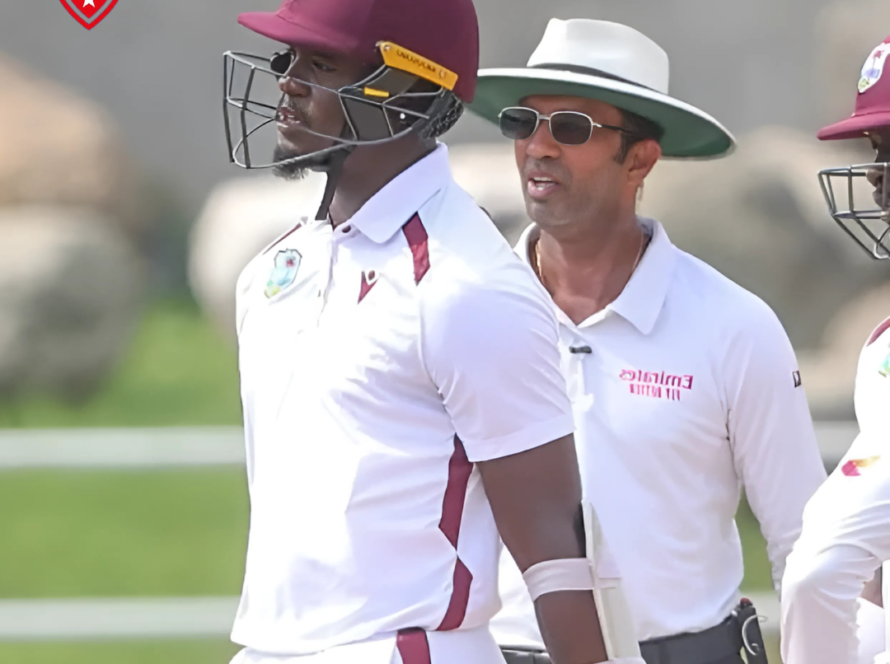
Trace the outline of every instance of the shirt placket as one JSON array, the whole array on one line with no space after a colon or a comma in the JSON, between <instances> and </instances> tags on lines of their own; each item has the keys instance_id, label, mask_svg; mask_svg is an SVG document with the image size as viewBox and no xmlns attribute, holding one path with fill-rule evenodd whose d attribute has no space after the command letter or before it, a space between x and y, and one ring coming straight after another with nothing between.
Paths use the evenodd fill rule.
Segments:
<instances>
[{"instance_id":1,"label":"shirt placket","mask_svg":"<svg viewBox=\"0 0 890 664\"><path fill-rule=\"evenodd\" d=\"M346 223L330 230L326 239L327 261L327 269L322 270L322 282L319 287L316 327L320 327L324 315L328 312L333 290L335 286L335 271L337 267L340 251L343 243L353 237L357 231L351 224Z\"/></svg>"}]
</instances>

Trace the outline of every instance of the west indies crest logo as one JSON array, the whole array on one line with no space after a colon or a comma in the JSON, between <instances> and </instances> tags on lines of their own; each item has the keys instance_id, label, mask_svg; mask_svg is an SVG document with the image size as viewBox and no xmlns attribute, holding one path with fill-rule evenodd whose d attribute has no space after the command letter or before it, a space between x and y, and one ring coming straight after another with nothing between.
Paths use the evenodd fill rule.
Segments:
<instances>
[{"instance_id":1,"label":"west indies crest logo","mask_svg":"<svg viewBox=\"0 0 890 664\"><path fill-rule=\"evenodd\" d=\"M107 16L117 3L117 0L61 0L61 4L75 20L88 30L90 30L101 22Z\"/></svg>"},{"instance_id":2,"label":"west indies crest logo","mask_svg":"<svg viewBox=\"0 0 890 664\"><path fill-rule=\"evenodd\" d=\"M286 250L278 252L274 260L274 265L265 290L265 296L269 299L274 297L293 284L298 273L302 258L301 254L295 250Z\"/></svg>"},{"instance_id":3,"label":"west indies crest logo","mask_svg":"<svg viewBox=\"0 0 890 664\"><path fill-rule=\"evenodd\" d=\"M875 85L881 78L884 72L886 62L890 53L890 43L883 43L874 50L866 61L862 70L860 82L858 87L860 94L865 92Z\"/></svg>"}]
</instances>

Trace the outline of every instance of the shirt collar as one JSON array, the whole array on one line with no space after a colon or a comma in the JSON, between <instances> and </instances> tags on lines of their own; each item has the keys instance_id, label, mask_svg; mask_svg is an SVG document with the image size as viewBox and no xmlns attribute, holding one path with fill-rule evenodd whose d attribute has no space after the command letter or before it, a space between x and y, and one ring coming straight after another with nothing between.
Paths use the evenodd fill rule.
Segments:
<instances>
[{"instance_id":1,"label":"shirt collar","mask_svg":"<svg viewBox=\"0 0 890 664\"><path fill-rule=\"evenodd\" d=\"M388 183L370 199L360 209L348 222L375 243L382 244L392 238L430 198L447 186L451 179L448 151L444 144L440 144L435 150L412 165Z\"/></svg>"},{"instance_id":2,"label":"shirt collar","mask_svg":"<svg viewBox=\"0 0 890 664\"><path fill-rule=\"evenodd\" d=\"M622 292L604 311L593 316L577 327L585 327L601 320L606 313L613 312L630 322L642 334L647 335L651 333L663 308L674 274L677 250L670 240L662 225L653 219L639 217L639 222L650 231L652 238L648 247L634 273ZM527 263L531 264L529 251L531 242L537 238L540 230L533 224L524 231L516 249L517 254ZM563 315L559 319L565 323L569 319Z\"/></svg>"}]
</instances>

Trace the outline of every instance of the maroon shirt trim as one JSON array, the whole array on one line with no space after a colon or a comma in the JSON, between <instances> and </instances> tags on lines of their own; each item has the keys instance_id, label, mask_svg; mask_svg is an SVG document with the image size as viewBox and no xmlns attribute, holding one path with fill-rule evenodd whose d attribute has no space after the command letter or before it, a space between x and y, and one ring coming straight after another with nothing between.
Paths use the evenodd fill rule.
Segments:
<instances>
[{"instance_id":1,"label":"maroon shirt trim","mask_svg":"<svg viewBox=\"0 0 890 664\"><path fill-rule=\"evenodd\" d=\"M430 262L428 242L428 235L418 213L416 214L403 226L403 232L413 255L414 264L415 280L416 284L419 284L430 268Z\"/></svg>"},{"instance_id":2,"label":"maroon shirt trim","mask_svg":"<svg viewBox=\"0 0 890 664\"><path fill-rule=\"evenodd\" d=\"M878 326L869 338L866 346L869 346L876 342L890 327L890 318L886 320Z\"/></svg>"},{"instance_id":3,"label":"maroon shirt trim","mask_svg":"<svg viewBox=\"0 0 890 664\"><path fill-rule=\"evenodd\" d=\"M280 244L298 230L303 227L302 221L296 225L296 226L276 240L263 251L263 255L268 254L272 249Z\"/></svg>"},{"instance_id":4,"label":"maroon shirt trim","mask_svg":"<svg viewBox=\"0 0 890 664\"><path fill-rule=\"evenodd\" d=\"M454 436L454 452L449 462L448 481L443 502L443 509L439 527L450 543L457 549L459 534L469 481L473 468L467 457L465 449L459 438ZM472 574L458 556L455 564L452 594L447 611L437 631L447 631L459 628L465 618L469 600L470 589L473 578Z\"/></svg>"}]
</instances>

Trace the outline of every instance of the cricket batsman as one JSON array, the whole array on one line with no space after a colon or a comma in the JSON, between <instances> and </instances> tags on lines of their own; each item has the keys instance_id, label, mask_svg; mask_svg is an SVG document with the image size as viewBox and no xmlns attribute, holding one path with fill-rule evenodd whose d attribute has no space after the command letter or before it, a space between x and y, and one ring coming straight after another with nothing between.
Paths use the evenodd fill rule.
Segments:
<instances>
[{"instance_id":1,"label":"cricket batsman","mask_svg":"<svg viewBox=\"0 0 890 664\"><path fill-rule=\"evenodd\" d=\"M266 57L230 52L225 55L226 130L232 160L247 168L269 167L285 178L298 178L310 169L327 173L327 187L318 211L294 208L294 227L249 263L237 285L237 325L251 515L243 593L231 637L243 647L234 664L503 664L503 657L487 626L499 607L497 575L501 537L525 576L554 663L640 662L638 648L610 639L612 610L599 611L595 598L610 594L599 587L596 518L582 503L571 406L560 370L556 321L544 291L482 211L452 179L447 150L436 140L453 126L475 93L479 50L477 16L471 0L285 0L277 11L242 13L239 23L277 44ZM266 164L256 142L268 130L274 135L274 155Z\"/></svg>"},{"instance_id":2,"label":"cricket batsman","mask_svg":"<svg viewBox=\"0 0 890 664\"><path fill-rule=\"evenodd\" d=\"M838 467L805 508L802 534L787 562L782 593L783 649L784 664L856 664L859 644L856 621L857 600L860 596L882 604L880 567L890 559L890 319L885 320L868 338L860 356L855 388L855 409L861 432ZM890 62L890 37L872 51L862 70L854 115L819 132L820 140L868 138L877 154L874 163L821 171L820 178L833 218L874 260L890 259ZM860 208L861 196L874 199ZM878 661L890 662L886 652Z\"/></svg>"}]
</instances>

